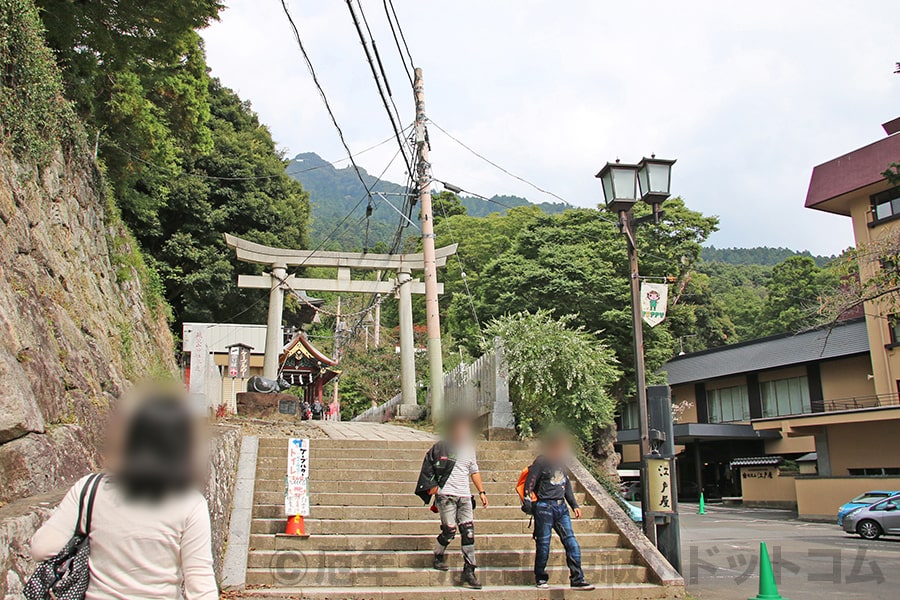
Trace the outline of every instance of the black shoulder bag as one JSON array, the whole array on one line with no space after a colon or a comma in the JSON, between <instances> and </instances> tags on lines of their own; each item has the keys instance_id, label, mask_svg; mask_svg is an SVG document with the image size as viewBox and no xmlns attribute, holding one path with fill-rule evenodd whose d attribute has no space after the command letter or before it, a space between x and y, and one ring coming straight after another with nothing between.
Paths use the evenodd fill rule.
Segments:
<instances>
[{"instance_id":1,"label":"black shoulder bag","mask_svg":"<svg viewBox=\"0 0 900 600\"><path fill-rule=\"evenodd\" d=\"M88 479L81 492L79 502L79 512L74 534L61 551L54 557L40 563L28 581L23 591L24 597L28 600L83 600L89 583L90 575L88 562L90 551L90 542L89 537L94 499L104 474L93 474ZM83 514L85 518L84 530L81 526ZM85 508L85 498L88 502Z\"/></svg>"}]
</instances>

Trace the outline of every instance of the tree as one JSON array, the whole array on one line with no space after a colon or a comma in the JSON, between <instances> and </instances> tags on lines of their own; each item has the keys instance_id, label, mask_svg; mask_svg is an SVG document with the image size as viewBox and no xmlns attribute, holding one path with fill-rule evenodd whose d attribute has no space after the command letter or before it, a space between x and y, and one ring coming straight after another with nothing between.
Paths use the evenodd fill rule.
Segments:
<instances>
[{"instance_id":1,"label":"tree","mask_svg":"<svg viewBox=\"0 0 900 600\"><path fill-rule=\"evenodd\" d=\"M540 310L533 313L524 311L493 319L486 329L490 339L500 338L509 374L512 400L520 432L526 435L554 424L565 424L585 441L591 440L596 429L612 424L616 401L609 391L621 375L614 352L606 345L580 327L571 327L574 316L554 318L550 311Z\"/></svg>"},{"instance_id":2,"label":"tree","mask_svg":"<svg viewBox=\"0 0 900 600\"><path fill-rule=\"evenodd\" d=\"M209 124L213 148L208 154L186 157L183 176L170 182L167 203L158 209L158 227L137 231L139 240L155 259L178 322L188 320L215 321L224 320L241 311L244 319L251 322L264 319L265 304L253 304L259 293L240 290L235 286L238 273L259 273L259 267L238 262L225 246L223 233L231 233L267 245L294 248L307 247L306 228L309 216L308 196L299 184L284 173L285 162L276 150L270 133L259 121L257 115L232 91L215 79L208 81L211 113Z\"/></svg>"},{"instance_id":3,"label":"tree","mask_svg":"<svg viewBox=\"0 0 900 600\"><path fill-rule=\"evenodd\" d=\"M830 272L821 270L810 257L799 256L790 258L774 267L768 285L768 296L765 301L761 313L761 322L760 335L767 335L801 331L814 325L818 320L817 313L821 295L831 284L833 277Z\"/></svg>"},{"instance_id":4,"label":"tree","mask_svg":"<svg viewBox=\"0 0 900 600\"><path fill-rule=\"evenodd\" d=\"M538 217L521 229L510 247L487 265L479 276L476 292L476 306L479 314L487 318L540 309L577 315L573 323L589 332L602 331L624 367L624 373L615 394L623 399L633 393L633 364L631 302L625 241L611 217L596 210L572 209L558 215ZM697 334L696 342L704 347L724 343L720 326L707 330L694 329L699 317L708 322L723 316L719 306L719 314L698 315L694 311L697 298L685 293L701 250L701 244L716 227L717 220L687 209L681 199L671 199L666 206L666 213L660 224L639 229L638 240L642 276L675 278L670 296L671 318L655 328L645 327L645 356L651 380L658 369L677 352L678 338ZM636 209L639 215L648 213L649 209L640 204Z\"/></svg>"},{"instance_id":5,"label":"tree","mask_svg":"<svg viewBox=\"0 0 900 600\"><path fill-rule=\"evenodd\" d=\"M848 250L832 264L830 269L834 284L821 295L818 309L820 322L831 326L836 322L862 313L866 304L871 303L875 308L876 314L893 315L900 311L900 231L886 231L882 237L859 245Z\"/></svg>"},{"instance_id":6,"label":"tree","mask_svg":"<svg viewBox=\"0 0 900 600\"><path fill-rule=\"evenodd\" d=\"M467 214L467 209L461 202L459 197L455 193L447 191L433 194L433 215L435 227L444 219L454 216Z\"/></svg>"}]
</instances>

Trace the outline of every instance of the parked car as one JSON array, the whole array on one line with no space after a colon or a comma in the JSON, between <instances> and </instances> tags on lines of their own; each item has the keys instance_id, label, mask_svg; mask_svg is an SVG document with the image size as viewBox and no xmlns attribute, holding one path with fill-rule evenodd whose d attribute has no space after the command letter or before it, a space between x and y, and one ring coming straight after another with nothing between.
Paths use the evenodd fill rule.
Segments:
<instances>
[{"instance_id":1,"label":"parked car","mask_svg":"<svg viewBox=\"0 0 900 600\"><path fill-rule=\"evenodd\" d=\"M840 507L837 516L837 525L842 525L844 517L852 511L858 508L868 506L892 496L900 494L900 490L894 491L873 490L864 493L854 498Z\"/></svg>"},{"instance_id":2,"label":"parked car","mask_svg":"<svg viewBox=\"0 0 900 600\"><path fill-rule=\"evenodd\" d=\"M900 493L870 505L865 505L854 509L843 517L842 526L844 531L848 533L855 533L866 539L874 540L884 535L900 535Z\"/></svg>"},{"instance_id":3,"label":"parked car","mask_svg":"<svg viewBox=\"0 0 900 600\"><path fill-rule=\"evenodd\" d=\"M641 500L641 481L627 481L620 484L620 491L625 500L640 502Z\"/></svg>"},{"instance_id":4,"label":"parked car","mask_svg":"<svg viewBox=\"0 0 900 600\"><path fill-rule=\"evenodd\" d=\"M635 523L640 524L643 520L643 515L641 507L628 501L625 496L619 494L617 498L619 503Z\"/></svg>"}]
</instances>

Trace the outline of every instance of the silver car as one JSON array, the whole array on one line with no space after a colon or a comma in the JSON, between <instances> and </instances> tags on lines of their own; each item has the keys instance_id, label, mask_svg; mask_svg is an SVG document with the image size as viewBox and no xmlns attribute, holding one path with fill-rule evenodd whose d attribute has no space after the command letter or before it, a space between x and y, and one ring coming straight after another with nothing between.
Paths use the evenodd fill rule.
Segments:
<instances>
[{"instance_id":1,"label":"silver car","mask_svg":"<svg viewBox=\"0 0 900 600\"><path fill-rule=\"evenodd\" d=\"M863 506L855 509L843 517L842 526L844 531L848 533L855 533L866 539L874 540L884 535L900 535L900 493L868 506Z\"/></svg>"}]
</instances>

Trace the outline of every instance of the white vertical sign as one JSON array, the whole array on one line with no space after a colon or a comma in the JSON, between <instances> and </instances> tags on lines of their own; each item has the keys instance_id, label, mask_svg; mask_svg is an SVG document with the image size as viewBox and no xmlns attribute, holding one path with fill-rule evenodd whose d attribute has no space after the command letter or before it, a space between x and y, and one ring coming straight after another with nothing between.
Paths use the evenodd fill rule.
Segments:
<instances>
[{"instance_id":1,"label":"white vertical sign","mask_svg":"<svg viewBox=\"0 0 900 600\"><path fill-rule=\"evenodd\" d=\"M651 327L658 325L665 319L667 310L668 289L668 285L655 283L641 282L641 307L643 320Z\"/></svg>"},{"instance_id":2,"label":"white vertical sign","mask_svg":"<svg viewBox=\"0 0 900 600\"><path fill-rule=\"evenodd\" d=\"M288 444L288 455L285 500L285 512L288 517L298 515L306 517L310 514L309 482L310 464L309 439L291 438Z\"/></svg>"},{"instance_id":3,"label":"white vertical sign","mask_svg":"<svg viewBox=\"0 0 900 600\"><path fill-rule=\"evenodd\" d=\"M203 327L198 327L193 333L193 337L191 346L190 369L190 379L189 390L190 394L205 395L206 389L206 381L207 351Z\"/></svg>"}]
</instances>

